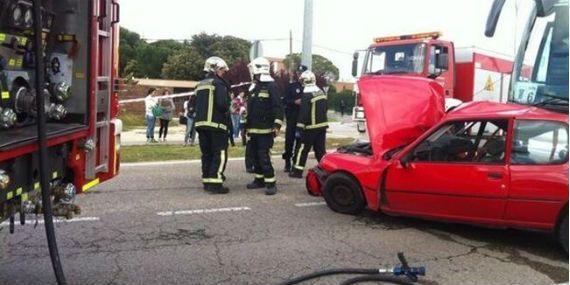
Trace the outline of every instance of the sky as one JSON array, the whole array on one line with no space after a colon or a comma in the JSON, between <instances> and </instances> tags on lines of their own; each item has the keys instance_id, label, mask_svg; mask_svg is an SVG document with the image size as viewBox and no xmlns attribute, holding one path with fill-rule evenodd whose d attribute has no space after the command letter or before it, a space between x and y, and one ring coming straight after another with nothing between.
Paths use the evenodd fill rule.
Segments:
<instances>
[{"instance_id":1,"label":"sky","mask_svg":"<svg viewBox=\"0 0 570 285\"><path fill-rule=\"evenodd\" d=\"M340 79L346 81L352 81L351 70L352 54L355 50L364 49L370 45L375 37L434 31L442 31L442 39L454 41L456 47L465 47L472 46L513 56L516 38L522 27L521 17L516 17L515 6L521 9L519 0L511 0L507 2L495 36L491 39L485 37L483 31L492 0L400 0L396 1L378 0L314 0L314 8L313 53L322 55L330 59L340 70ZM293 32L293 52L300 52L302 48L302 40L304 0L227 0L205 1L173 0L121 0L121 25L140 34L143 38L151 40L162 39L188 39L193 35L201 32L235 36L250 40L261 39L265 56L276 57L284 57L289 51L289 30Z\"/></svg>"}]
</instances>

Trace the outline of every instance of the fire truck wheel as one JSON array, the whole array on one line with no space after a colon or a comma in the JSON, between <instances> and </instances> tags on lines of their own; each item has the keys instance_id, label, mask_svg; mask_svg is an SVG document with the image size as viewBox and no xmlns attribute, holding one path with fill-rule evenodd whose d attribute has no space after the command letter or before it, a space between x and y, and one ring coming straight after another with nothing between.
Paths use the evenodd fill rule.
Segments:
<instances>
[{"instance_id":1,"label":"fire truck wheel","mask_svg":"<svg viewBox=\"0 0 570 285\"><path fill-rule=\"evenodd\" d=\"M568 253L568 239L569 235L568 220L568 214L567 212L563 220L561 221L558 232L558 238L560 243L566 252Z\"/></svg>"},{"instance_id":2,"label":"fire truck wheel","mask_svg":"<svg viewBox=\"0 0 570 285\"><path fill-rule=\"evenodd\" d=\"M351 177L343 173L334 173L326 180L323 195L327 204L333 211L346 214L356 214L362 211L366 205L361 188L358 182Z\"/></svg>"}]
</instances>

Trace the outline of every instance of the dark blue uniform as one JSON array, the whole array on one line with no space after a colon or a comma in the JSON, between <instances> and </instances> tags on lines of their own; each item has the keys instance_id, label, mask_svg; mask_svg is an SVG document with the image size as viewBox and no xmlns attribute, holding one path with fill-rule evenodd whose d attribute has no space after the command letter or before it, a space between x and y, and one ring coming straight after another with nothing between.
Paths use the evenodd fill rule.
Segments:
<instances>
[{"instance_id":1,"label":"dark blue uniform","mask_svg":"<svg viewBox=\"0 0 570 285\"><path fill-rule=\"evenodd\" d=\"M286 163L285 168L286 171L289 171L291 166L291 159L293 155L295 147L299 145L298 139L297 141L295 137L297 129L297 119L299 114L300 106L294 103L296 100L301 99L303 93L303 89L302 84L296 81L289 84L286 95L283 100L283 104L285 107L286 127L285 136L285 151L282 156Z\"/></svg>"}]
</instances>

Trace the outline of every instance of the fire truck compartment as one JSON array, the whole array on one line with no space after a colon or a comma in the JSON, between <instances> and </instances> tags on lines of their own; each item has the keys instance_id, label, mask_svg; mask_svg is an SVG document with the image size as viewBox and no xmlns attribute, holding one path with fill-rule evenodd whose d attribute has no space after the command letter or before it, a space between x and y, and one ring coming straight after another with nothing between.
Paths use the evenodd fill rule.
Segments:
<instances>
[{"instance_id":1,"label":"fire truck compartment","mask_svg":"<svg viewBox=\"0 0 570 285\"><path fill-rule=\"evenodd\" d=\"M37 128L35 125L21 128L5 130L0 137L0 151L6 151L16 147L37 142ZM79 131L85 130L88 128L84 125L76 124L47 123L47 135L48 139L61 136L70 134Z\"/></svg>"}]
</instances>

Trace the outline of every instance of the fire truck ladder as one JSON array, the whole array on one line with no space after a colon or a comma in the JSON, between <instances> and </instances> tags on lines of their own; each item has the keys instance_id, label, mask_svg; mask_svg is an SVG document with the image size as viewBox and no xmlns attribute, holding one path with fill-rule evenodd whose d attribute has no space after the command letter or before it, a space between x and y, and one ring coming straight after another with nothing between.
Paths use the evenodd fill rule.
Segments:
<instances>
[{"instance_id":1,"label":"fire truck ladder","mask_svg":"<svg viewBox=\"0 0 570 285\"><path fill-rule=\"evenodd\" d=\"M110 124L111 101L112 91L112 46L113 4L111 0L96 0L93 2L95 14L97 13L98 20L96 58L96 80L95 91L96 101L93 109L95 113L94 120L90 123L95 127L91 139L96 148L86 154L86 171L85 175L87 179L95 179L97 173L104 173L109 171L109 156Z\"/></svg>"}]
</instances>

